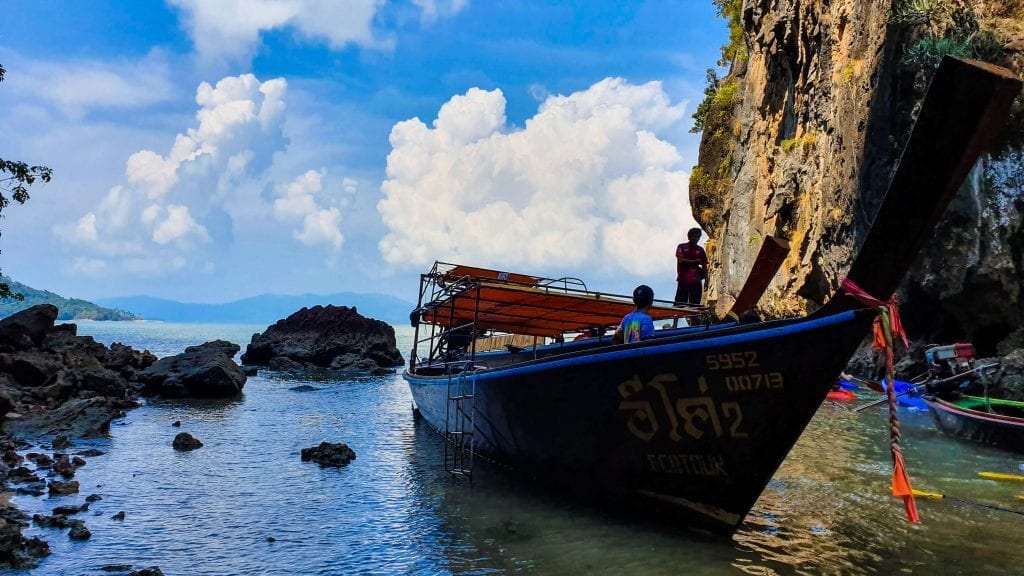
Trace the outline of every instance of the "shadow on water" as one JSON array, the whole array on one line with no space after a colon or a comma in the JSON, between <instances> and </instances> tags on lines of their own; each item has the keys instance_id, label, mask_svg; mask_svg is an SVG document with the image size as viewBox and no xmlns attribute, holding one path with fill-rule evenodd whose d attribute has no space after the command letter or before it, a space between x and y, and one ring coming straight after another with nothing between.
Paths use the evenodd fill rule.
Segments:
<instances>
[{"instance_id":1,"label":"shadow on water","mask_svg":"<svg viewBox=\"0 0 1024 576\"><path fill-rule=\"evenodd\" d=\"M445 474L443 437L411 416L409 389L398 375L353 379L262 373L247 382L244 397L230 401L151 401L115 423L109 438L75 442L69 453L92 447L107 452L77 471L82 493L58 498L17 496L14 503L29 513L49 513L57 505L82 503L89 493L103 496L81 515L94 535L87 542L70 541L65 531L32 527L25 532L48 540L54 552L32 574L106 575L100 568L111 564L158 565L170 575L383 574L626 574L648 576L688 574L864 574L917 573L1010 574L1024 562L1024 521L1018 516L941 501L919 501L922 524L908 525L899 501L889 496L891 467L885 410L857 414L827 405L820 410L735 536L725 539L635 522L546 493L538 484L522 481L483 461L476 463L472 485ZM1018 488L976 478L979 470L1018 472L1022 457L950 439L935 431L927 414L903 413L904 450L915 487L1013 507ZM299 450L326 441L349 443L358 457L343 469L322 468L300 460ZM181 340L166 341L157 329L133 327L128 335L168 350L231 334L197 332L178 326L169 332ZM170 445L175 434L185 431L199 438L205 446L192 452L175 452ZM104 326L106 340L133 341L114 327ZM259 329L237 327L236 343ZM407 349L410 335L399 331L400 348ZM124 521L111 518L116 511L125 511Z\"/></svg>"}]
</instances>

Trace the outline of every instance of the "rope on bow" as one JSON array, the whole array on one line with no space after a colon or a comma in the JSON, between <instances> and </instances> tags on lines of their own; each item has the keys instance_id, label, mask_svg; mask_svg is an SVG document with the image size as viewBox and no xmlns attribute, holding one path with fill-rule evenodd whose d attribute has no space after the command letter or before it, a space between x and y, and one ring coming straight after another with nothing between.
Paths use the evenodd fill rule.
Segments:
<instances>
[{"instance_id":1,"label":"rope on bow","mask_svg":"<svg viewBox=\"0 0 1024 576\"><path fill-rule=\"evenodd\" d=\"M908 343L899 315L897 302L894 295L886 303L871 296L852 281L847 278L841 282L841 289L848 295L869 307L878 308L879 314L874 323L873 349L885 349L886 363L886 389L889 408L890 447L893 460L892 494L903 499L905 511L909 522L914 523L920 521L900 445L900 436L895 389L894 366L894 338L898 336L906 347Z\"/></svg>"}]
</instances>

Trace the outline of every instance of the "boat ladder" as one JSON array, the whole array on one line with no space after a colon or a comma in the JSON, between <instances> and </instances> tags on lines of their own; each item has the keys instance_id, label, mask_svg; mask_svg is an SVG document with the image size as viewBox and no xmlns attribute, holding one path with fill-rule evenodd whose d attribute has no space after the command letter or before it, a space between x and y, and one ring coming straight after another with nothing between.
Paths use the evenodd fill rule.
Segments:
<instances>
[{"instance_id":1,"label":"boat ladder","mask_svg":"<svg viewBox=\"0 0 1024 576\"><path fill-rule=\"evenodd\" d=\"M462 370L456 377L448 377L448 399L446 408L445 431L445 468L448 473L467 477L471 479L474 456L473 438L474 434L475 396L476 372L472 369Z\"/></svg>"}]
</instances>

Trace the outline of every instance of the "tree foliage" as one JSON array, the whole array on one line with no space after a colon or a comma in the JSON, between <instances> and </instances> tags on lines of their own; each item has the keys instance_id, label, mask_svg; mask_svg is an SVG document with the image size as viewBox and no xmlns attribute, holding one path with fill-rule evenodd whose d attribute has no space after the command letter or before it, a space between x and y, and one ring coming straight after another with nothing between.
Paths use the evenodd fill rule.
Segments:
<instances>
[{"instance_id":1,"label":"tree foliage","mask_svg":"<svg viewBox=\"0 0 1024 576\"><path fill-rule=\"evenodd\" d=\"M29 199L29 188L38 182L50 182L52 177L52 171L49 167L38 165L30 165L21 161L11 160L0 157L0 217L4 216L2 211L7 208L12 200L22 205ZM0 299L14 298L20 300L24 300L22 295L11 291L9 283L0 281ZM0 83L4 78L6 71L0 64Z\"/></svg>"}]
</instances>

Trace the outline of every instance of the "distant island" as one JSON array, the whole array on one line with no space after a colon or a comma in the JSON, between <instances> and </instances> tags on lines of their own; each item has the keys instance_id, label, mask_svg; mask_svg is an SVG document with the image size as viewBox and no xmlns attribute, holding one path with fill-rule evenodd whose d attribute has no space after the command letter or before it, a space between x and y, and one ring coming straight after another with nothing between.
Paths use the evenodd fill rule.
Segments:
<instances>
[{"instance_id":1,"label":"distant island","mask_svg":"<svg viewBox=\"0 0 1024 576\"><path fill-rule=\"evenodd\" d=\"M0 317L6 317L14 313L39 304L51 304L57 307L59 311L58 320L139 320L139 316L126 310L102 306L92 302L75 298L66 298L52 292L36 289L3 276L2 281L8 283L12 292L22 294L25 300L0 300Z\"/></svg>"},{"instance_id":2,"label":"distant island","mask_svg":"<svg viewBox=\"0 0 1024 576\"><path fill-rule=\"evenodd\" d=\"M382 294L345 292L323 295L310 294L292 295L265 294L225 303L191 303L146 296L98 298L93 301L65 297L48 291L37 289L1 276L0 281L8 282L12 291L24 295L24 300L0 300L0 317L5 317L38 304L52 304L59 309L58 320L154 320L185 323L242 323L269 324L286 317L305 307L330 304L357 308L360 314L392 324L404 324L408 319L408 313L416 304L394 297Z\"/></svg>"},{"instance_id":3,"label":"distant island","mask_svg":"<svg viewBox=\"0 0 1024 576\"><path fill-rule=\"evenodd\" d=\"M148 320L188 323L249 323L268 324L289 316L304 307L332 304L338 306L355 307L361 315L393 324L403 324L408 321L408 314L416 304L392 296L376 294L342 292L324 295L309 294L293 295L264 294L226 303L211 304L207 303L190 303L147 296L133 296L95 299L99 304L113 308L128 310Z\"/></svg>"}]
</instances>

